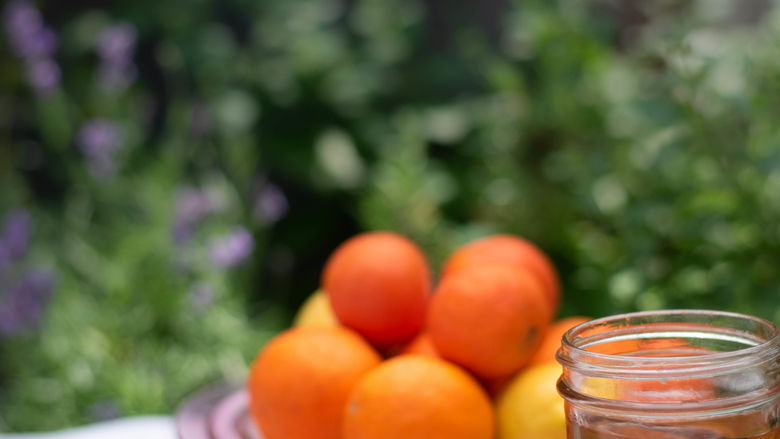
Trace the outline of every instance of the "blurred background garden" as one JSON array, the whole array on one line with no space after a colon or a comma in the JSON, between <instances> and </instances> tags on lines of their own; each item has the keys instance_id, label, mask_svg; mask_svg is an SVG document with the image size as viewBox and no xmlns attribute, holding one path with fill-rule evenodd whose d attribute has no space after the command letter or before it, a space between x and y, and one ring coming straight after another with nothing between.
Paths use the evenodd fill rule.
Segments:
<instances>
[{"instance_id":1,"label":"blurred background garden","mask_svg":"<svg viewBox=\"0 0 780 439\"><path fill-rule=\"evenodd\" d=\"M667 308L712 308L749 313L780 322L780 8L770 0L631 1L627 0L497 0L444 2L433 0L80 0L73 2L14 0L3 2L0 38L0 431L48 430L135 414L172 413L185 396L214 381L243 379L249 361L268 338L287 325L301 302L317 288L323 261L340 242L359 231L381 229L400 231L422 245L436 269L454 247L475 238L500 231L525 236L548 253L560 272L564 298L561 315L603 316L621 312Z\"/></svg>"}]
</instances>

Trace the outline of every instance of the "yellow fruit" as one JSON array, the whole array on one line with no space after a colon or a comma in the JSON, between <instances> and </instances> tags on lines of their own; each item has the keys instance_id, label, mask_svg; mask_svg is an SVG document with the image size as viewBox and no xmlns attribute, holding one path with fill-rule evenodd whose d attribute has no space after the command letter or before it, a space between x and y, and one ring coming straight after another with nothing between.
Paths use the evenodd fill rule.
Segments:
<instances>
[{"instance_id":1,"label":"yellow fruit","mask_svg":"<svg viewBox=\"0 0 780 439\"><path fill-rule=\"evenodd\" d=\"M584 377L581 384L581 393L594 397L605 399L616 399L620 393L619 391L619 387L614 379L610 378L592 377Z\"/></svg>"},{"instance_id":2,"label":"yellow fruit","mask_svg":"<svg viewBox=\"0 0 780 439\"><path fill-rule=\"evenodd\" d=\"M294 320L294 326L305 327L331 327L340 325L337 319L333 312L328 298L323 290L317 290L308 297L297 313Z\"/></svg>"},{"instance_id":3,"label":"yellow fruit","mask_svg":"<svg viewBox=\"0 0 780 439\"><path fill-rule=\"evenodd\" d=\"M496 402L496 410L498 426L498 439L566 439L566 424L564 408L564 402L557 392L556 383L562 372L561 366L553 361L528 367L518 373L505 388Z\"/></svg>"}]
</instances>

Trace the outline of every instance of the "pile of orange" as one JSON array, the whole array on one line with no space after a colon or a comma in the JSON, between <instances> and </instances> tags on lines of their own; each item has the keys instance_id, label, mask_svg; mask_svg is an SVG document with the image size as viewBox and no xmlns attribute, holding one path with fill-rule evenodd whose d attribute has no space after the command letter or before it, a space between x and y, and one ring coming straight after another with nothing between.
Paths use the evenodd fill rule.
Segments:
<instances>
[{"instance_id":1,"label":"pile of orange","mask_svg":"<svg viewBox=\"0 0 780 439\"><path fill-rule=\"evenodd\" d=\"M554 387L561 370L554 357L563 332L588 319L579 317L553 321L561 299L558 277L549 258L531 242L513 235L493 235L467 244L454 251L442 267L439 281L434 285L430 266L422 250L413 241L392 232L372 232L355 236L336 248L324 267L320 289L305 302L296 318L294 327L278 335L263 348L252 365L248 385L251 415L266 439L565 439L563 404Z\"/></svg>"}]
</instances>

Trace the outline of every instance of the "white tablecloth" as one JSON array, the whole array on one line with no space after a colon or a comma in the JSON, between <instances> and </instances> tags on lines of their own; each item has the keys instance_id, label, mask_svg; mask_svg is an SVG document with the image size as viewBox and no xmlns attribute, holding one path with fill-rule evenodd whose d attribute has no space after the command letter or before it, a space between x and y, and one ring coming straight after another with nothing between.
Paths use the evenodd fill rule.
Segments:
<instances>
[{"instance_id":1,"label":"white tablecloth","mask_svg":"<svg viewBox=\"0 0 780 439\"><path fill-rule=\"evenodd\" d=\"M98 424L50 433L10 434L0 432L0 438L5 439L176 439L176 435L173 418L166 416L145 416L140 417L120 419Z\"/></svg>"}]
</instances>

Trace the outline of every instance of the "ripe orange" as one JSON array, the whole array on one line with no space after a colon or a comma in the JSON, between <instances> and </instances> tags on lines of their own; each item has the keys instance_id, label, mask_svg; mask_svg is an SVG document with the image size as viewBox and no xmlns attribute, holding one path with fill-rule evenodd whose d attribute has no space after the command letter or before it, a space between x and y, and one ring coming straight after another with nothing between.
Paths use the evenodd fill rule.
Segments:
<instances>
[{"instance_id":1,"label":"ripe orange","mask_svg":"<svg viewBox=\"0 0 780 439\"><path fill-rule=\"evenodd\" d=\"M494 416L490 401L474 379L457 367L439 359L417 355L404 355L388 360L367 374L357 383L350 396L344 415L343 439L492 439L494 434Z\"/></svg>"},{"instance_id":2,"label":"ripe orange","mask_svg":"<svg viewBox=\"0 0 780 439\"><path fill-rule=\"evenodd\" d=\"M514 378L516 374L511 375L499 377L484 378L480 380L481 385L486 391L491 398L496 398L505 389L509 382Z\"/></svg>"},{"instance_id":3,"label":"ripe orange","mask_svg":"<svg viewBox=\"0 0 780 439\"><path fill-rule=\"evenodd\" d=\"M526 365L538 347L551 318L541 287L527 271L517 270L505 264L475 266L448 275L437 288L430 305L427 324L427 331L442 357L466 368L481 378L498 378L510 375Z\"/></svg>"},{"instance_id":4,"label":"ripe orange","mask_svg":"<svg viewBox=\"0 0 780 439\"><path fill-rule=\"evenodd\" d=\"M358 235L341 244L329 258L323 272L322 283L329 296L333 310L341 323L355 330L376 346L384 348L406 342L417 334L423 325L431 289L431 276L429 266L423 253L412 241L398 234L387 232L373 232Z\"/></svg>"},{"instance_id":5,"label":"ripe orange","mask_svg":"<svg viewBox=\"0 0 780 439\"><path fill-rule=\"evenodd\" d=\"M248 384L251 415L267 439L341 439L341 425L344 408L350 391L359 378L380 363L380 357L360 336L350 330L340 327L303 327L288 330L273 338L258 355L251 368Z\"/></svg>"},{"instance_id":6,"label":"ripe orange","mask_svg":"<svg viewBox=\"0 0 780 439\"><path fill-rule=\"evenodd\" d=\"M427 333L422 332L403 349L402 354L415 354L433 357L436 358L441 358L430 337Z\"/></svg>"},{"instance_id":7,"label":"ripe orange","mask_svg":"<svg viewBox=\"0 0 780 439\"><path fill-rule=\"evenodd\" d=\"M489 262L503 262L529 270L538 280L542 285L550 307L552 315L556 315L560 301L560 288L557 274L553 265L544 253L532 243L518 236L498 234L486 237L469 243L457 249L448 259L443 266L441 276L443 278L469 267Z\"/></svg>"},{"instance_id":8,"label":"ripe orange","mask_svg":"<svg viewBox=\"0 0 780 439\"><path fill-rule=\"evenodd\" d=\"M560 346L563 335L570 329L575 326L590 320L592 318L581 316L574 316L555 321L550 325L545 333L540 346L535 353L530 362L530 365L556 361L556 353Z\"/></svg>"}]
</instances>

